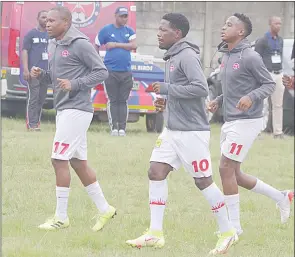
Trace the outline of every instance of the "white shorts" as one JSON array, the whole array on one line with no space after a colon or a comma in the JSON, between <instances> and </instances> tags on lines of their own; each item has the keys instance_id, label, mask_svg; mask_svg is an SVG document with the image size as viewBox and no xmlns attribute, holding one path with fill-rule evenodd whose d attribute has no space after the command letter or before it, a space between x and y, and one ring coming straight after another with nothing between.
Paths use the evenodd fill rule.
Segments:
<instances>
[{"instance_id":1,"label":"white shorts","mask_svg":"<svg viewBox=\"0 0 295 257\"><path fill-rule=\"evenodd\" d=\"M53 143L52 154L51 158L61 160L69 160L73 158L76 158L80 160L87 160L87 131L89 127L93 117L93 113L83 111L75 109L65 109L67 110L58 111L56 118L56 131Z\"/></svg>"},{"instance_id":2,"label":"white shorts","mask_svg":"<svg viewBox=\"0 0 295 257\"><path fill-rule=\"evenodd\" d=\"M200 178L205 177L210 177L212 174L212 169L210 152L209 148L210 136L210 131L172 131L165 128L157 140L150 159L150 162L155 162L166 163L173 167L176 171L183 165L184 169L188 172L194 177Z\"/></svg>"},{"instance_id":3,"label":"white shorts","mask_svg":"<svg viewBox=\"0 0 295 257\"><path fill-rule=\"evenodd\" d=\"M239 162L243 162L247 154L253 143L263 128L263 118L256 119L243 119L224 123L221 129L220 143L221 153L226 157L232 160Z\"/></svg>"}]
</instances>

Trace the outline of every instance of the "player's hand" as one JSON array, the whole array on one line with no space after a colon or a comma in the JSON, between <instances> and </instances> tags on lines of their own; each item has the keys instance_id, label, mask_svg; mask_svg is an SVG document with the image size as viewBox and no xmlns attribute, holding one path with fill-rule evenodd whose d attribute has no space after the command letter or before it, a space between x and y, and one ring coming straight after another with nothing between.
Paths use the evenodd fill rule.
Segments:
<instances>
[{"instance_id":1,"label":"player's hand","mask_svg":"<svg viewBox=\"0 0 295 257\"><path fill-rule=\"evenodd\" d=\"M108 42L105 46L107 50L109 50L115 48L116 48L116 42Z\"/></svg>"},{"instance_id":2,"label":"player's hand","mask_svg":"<svg viewBox=\"0 0 295 257\"><path fill-rule=\"evenodd\" d=\"M216 100L212 100L214 101L210 101L207 105L207 110L211 112L212 113L214 113L218 110L219 106L218 101Z\"/></svg>"},{"instance_id":3,"label":"player's hand","mask_svg":"<svg viewBox=\"0 0 295 257\"><path fill-rule=\"evenodd\" d=\"M236 107L237 108L242 111L246 111L251 107L253 102L252 101L250 97L248 96L243 96L239 101Z\"/></svg>"},{"instance_id":4,"label":"player's hand","mask_svg":"<svg viewBox=\"0 0 295 257\"><path fill-rule=\"evenodd\" d=\"M24 80L29 81L31 77L30 74L30 73L28 69L24 69L23 74Z\"/></svg>"},{"instance_id":5,"label":"player's hand","mask_svg":"<svg viewBox=\"0 0 295 257\"><path fill-rule=\"evenodd\" d=\"M71 91L71 82L69 80L65 79L61 79L57 78L58 83L58 87L62 89L62 91L69 92L67 91Z\"/></svg>"},{"instance_id":6,"label":"player's hand","mask_svg":"<svg viewBox=\"0 0 295 257\"><path fill-rule=\"evenodd\" d=\"M41 71L43 71L38 67L33 66L31 70L30 76L33 78L37 78L41 75Z\"/></svg>"},{"instance_id":7,"label":"player's hand","mask_svg":"<svg viewBox=\"0 0 295 257\"><path fill-rule=\"evenodd\" d=\"M153 89L156 94L160 94L160 86L159 82L156 82L152 83L152 85Z\"/></svg>"},{"instance_id":8,"label":"player's hand","mask_svg":"<svg viewBox=\"0 0 295 257\"><path fill-rule=\"evenodd\" d=\"M165 110L166 106L166 100L163 98L156 98L156 100L154 102L154 106L156 107L156 111L159 112L163 112Z\"/></svg>"},{"instance_id":9,"label":"player's hand","mask_svg":"<svg viewBox=\"0 0 295 257\"><path fill-rule=\"evenodd\" d=\"M294 77L290 77L286 75L283 75L282 81L284 86L288 89L294 89Z\"/></svg>"}]
</instances>

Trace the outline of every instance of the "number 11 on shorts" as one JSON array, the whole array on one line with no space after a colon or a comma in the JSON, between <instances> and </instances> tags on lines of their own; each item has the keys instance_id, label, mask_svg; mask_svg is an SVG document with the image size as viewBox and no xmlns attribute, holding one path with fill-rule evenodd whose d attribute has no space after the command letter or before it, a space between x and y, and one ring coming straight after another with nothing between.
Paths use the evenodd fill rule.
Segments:
<instances>
[{"instance_id":1,"label":"number 11 on shorts","mask_svg":"<svg viewBox=\"0 0 295 257\"><path fill-rule=\"evenodd\" d=\"M237 145L236 143L232 143L231 146L230 154L231 153L232 154L239 155L243 146L244 145ZM236 154L235 152L236 150Z\"/></svg>"}]
</instances>

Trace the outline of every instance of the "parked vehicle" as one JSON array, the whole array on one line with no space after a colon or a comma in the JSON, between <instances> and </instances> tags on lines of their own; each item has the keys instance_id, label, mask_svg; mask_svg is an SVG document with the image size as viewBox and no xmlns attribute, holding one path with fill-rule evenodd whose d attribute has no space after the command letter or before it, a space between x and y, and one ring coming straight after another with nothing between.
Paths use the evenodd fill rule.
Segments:
<instances>
[{"instance_id":1,"label":"parked vehicle","mask_svg":"<svg viewBox=\"0 0 295 257\"><path fill-rule=\"evenodd\" d=\"M105 25L113 22L115 10L118 6L125 5L130 11L128 25L136 31L136 7L133 2L54 2L49 1L45 2L3 2L1 15L2 25L1 31L2 35L1 44L2 59L1 76L5 76L7 83L7 87L2 87L1 98L1 104L2 110L12 115L25 110L27 90L27 82L23 79L22 68L22 64L20 59L23 39L27 32L36 26L36 21L37 13L41 10L48 10L57 5L63 5L67 7L71 10L73 18L73 24L82 32L89 37L90 41L93 42L99 31ZM140 116L146 116L146 125L147 131L151 131L161 132L163 127L163 116L155 111L153 104L156 95L148 90L148 85L154 82L164 80L164 72L161 67L163 60L146 55L141 55L134 52L132 55L132 70L134 81L133 88L128 102L129 106L128 122L134 122L138 121ZM92 92L93 106L95 110L95 116L102 121L107 121L106 105L107 99L103 87L99 84ZM51 86L47 92L47 97L43 109L53 109L53 90ZM103 47L100 55L105 56Z\"/></svg>"},{"instance_id":2,"label":"parked vehicle","mask_svg":"<svg viewBox=\"0 0 295 257\"><path fill-rule=\"evenodd\" d=\"M285 89L283 103L283 127L284 133L289 134L294 134L294 89ZM210 93L210 100L214 100L217 96L222 94L221 82L219 78L220 66L221 62L219 58L219 64L217 68L210 74L207 80L208 82ZM291 51L292 53L294 39L284 39L283 60L283 74L294 74L292 68L294 64L291 60ZM267 132L272 132L272 107L271 103L270 98L264 101L263 115L264 121L264 130ZM211 122L224 122L221 109L219 109L214 115L210 115L209 118ZM255 42L252 42L252 47L255 48Z\"/></svg>"}]
</instances>

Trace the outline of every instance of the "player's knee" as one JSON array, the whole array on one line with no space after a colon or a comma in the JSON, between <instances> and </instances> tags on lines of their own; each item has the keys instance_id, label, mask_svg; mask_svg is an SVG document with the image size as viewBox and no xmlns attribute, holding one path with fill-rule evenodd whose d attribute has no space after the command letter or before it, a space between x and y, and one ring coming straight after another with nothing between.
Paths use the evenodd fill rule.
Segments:
<instances>
[{"instance_id":1,"label":"player's knee","mask_svg":"<svg viewBox=\"0 0 295 257\"><path fill-rule=\"evenodd\" d=\"M225 177L229 177L234 175L235 173L236 166L236 162L226 157L222 156L219 166L219 170L221 178Z\"/></svg>"},{"instance_id":2,"label":"player's knee","mask_svg":"<svg viewBox=\"0 0 295 257\"><path fill-rule=\"evenodd\" d=\"M195 185L199 188L197 189L203 190L211 185L213 182L212 176L208 177L198 178L194 178L195 182Z\"/></svg>"},{"instance_id":3,"label":"player's knee","mask_svg":"<svg viewBox=\"0 0 295 257\"><path fill-rule=\"evenodd\" d=\"M153 180L158 181L166 179L167 176L170 170L167 164L151 162L149 171L148 172L148 176L150 180Z\"/></svg>"}]
</instances>

